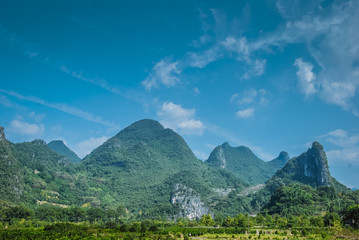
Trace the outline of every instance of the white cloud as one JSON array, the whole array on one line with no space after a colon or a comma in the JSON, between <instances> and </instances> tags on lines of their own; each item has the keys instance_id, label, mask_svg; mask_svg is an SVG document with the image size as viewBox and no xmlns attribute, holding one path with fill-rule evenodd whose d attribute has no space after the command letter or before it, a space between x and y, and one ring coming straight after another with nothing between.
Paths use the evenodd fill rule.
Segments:
<instances>
[{"instance_id":1,"label":"white cloud","mask_svg":"<svg viewBox=\"0 0 359 240\"><path fill-rule=\"evenodd\" d=\"M256 104L263 104L267 102L267 91L264 89L254 90L256 89L250 88L252 89L245 90L239 93L233 94L231 97L231 102L235 102L239 104L239 105Z\"/></svg>"},{"instance_id":2,"label":"white cloud","mask_svg":"<svg viewBox=\"0 0 359 240\"><path fill-rule=\"evenodd\" d=\"M248 108L246 109L237 111L236 116L240 118L246 118L253 117L254 115L254 110L255 112L254 108Z\"/></svg>"},{"instance_id":3,"label":"white cloud","mask_svg":"<svg viewBox=\"0 0 359 240\"><path fill-rule=\"evenodd\" d=\"M101 145L107 140L110 138L106 136L104 136L96 138L92 137L91 138L80 142L76 144L74 150L79 157L82 158L86 156L86 155L90 153L96 148Z\"/></svg>"},{"instance_id":4,"label":"white cloud","mask_svg":"<svg viewBox=\"0 0 359 240\"><path fill-rule=\"evenodd\" d=\"M354 148L336 149L330 150L326 152L326 153L328 160L331 164L344 165L349 165L347 164L354 165L359 165L358 158L359 160L359 147L352 147Z\"/></svg>"},{"instance_id":5,"label":"white cloud","mask_svg":"<svg viewBox=\"0 0 359 240\"><path fill-rule=\"evenodd\" d=\"M327 151L328 160L331 164L344 165L350 164L355 165L359 165L359 133L349 132L342 129L337 129L332 131L331 131L324 135L319 137L320 138L334 145L334 146L331 150Z\"/></svg>"},{"instance_id":6,"label":"white cloud","mask_svg":"<svg viewBox=\"0 0 359 240\"><path fill-rule=\"evenodd\" d=\"M151 90L153 87L157 87L160 83L168 87L174 86L177 82L181 81L180 80L178 75L182 72L181 71L180 65L178 61L174 62L172 62L167 58L163 59L154 66L151 73L149 75L142 83L145 87L147 90Z\"/></svg>"},{"instance_id":7,"label":"white cloud","mask_svg":"<svg viewBox=\"0 0 359 240\"><path fill-rule=\"evenodd\" d=\"M223 41L221 43L228 52L236 53L236 55L237 59L241 60L245 59L247 60L250 53L250 51L246 37L234 38L236 37L228 37Z\"/></svg>"},{"instance_id":8,"label":"white cloud","mask_svg":"<svg viewBox=\"0 0 359 240\"><path fill-rule=\"evenodd\" d=\"M182 134L193 135L202 135L205 129L205 125L199 120L194 120L195 113L195 109L184 109L181 105L175 104L171 102L166 102L168 103L163 103L161 107L157 113L161 120L160 121L165 127L180 131Z\"/></svg>"},{"instance_id":9,"label":"white cloud","mask_svg":"<svg viewBox=\"0 0 359 240\"><path fill-rule=\"evenodd\" d=\"M268 92L264 89L262 89L256 90L252 88L252 89L245 90L239 93L233 94L230 101L233 103L236 103L243 109L236 112L236 116L239 118L249 118L254 116L255 111L256 111L267 104L269 100L268 99Z\"/></svg>"},{"instance_id":10,"label":"white cloud","mask_svg":"<svg viewBox=\"0 0 359 240\"><path fill-rule=\"evenodd\" d=\"M264 59L256 59L252 65L251 72L254 76L260 76L264 74L266 64L266 60Z\"/></svg>"},{"instance_id":11,"label":"white cloud","mask_svg":"<svg viewBox=\"0 0 359 240\"><path fill-rule=\"evenodd\" d=\"M317 90L314 83L315 77L315 76L312 70L313 69L313 65L311 63L305 62L300 58L299 58L295 60L294 64L298 69L297 73L296 73L298 80L298 86L301 92L307 97L316 93L318 91Z\"/></svg>"},{"instance_id":12,"label":"white cloud","mask_svg":"<svg viewBox=\"0 0 359 240\"><path fill-rule=\"evenodd\" d=\"M311 9L303 14L299 14L293 18L292 11L293 4L287 4L283 1L278 1L277 5L280 10L280 12L291 18L287 23L286 27L275 32L257 43L257 47L262 48L272 46L283 46L290 43L297 43L301 42L306 43L309 52L316 62L321 68L317 73L315 79L318 86L316 90L322 100L327 103L337 105L359 117L357 106L353 101L358 92L359 82L358 74L359 72L358 62L359 50L359 33L357 30L359 19L359 1L353 1L337 2L326 7L325 11L321 10L317 11L318 4L316 3L305 6ZM315 88L309 86L309 93L313 93ZM317 12L316 16L313 15L316 10Z\"/></svg>"},{"instance_id":13,"label":"white cloud","mask_svg":"<svg viewBox=\"0 0 359 240\"><path fill-rule=\"evenodd\" d=\"M359 134L350 134L346 131L342 129L336 129L336 130L329 132L326 136L326 140L334 144L343 148L349 147L353 147L359 144Z\"/></svg>"},{"instance_id":14,"label":"white cloud","mask_svg":"<svg viewBox=\"0 0 359 240\"><path fill-rule=\"evenodd\" d=\"M341 106L346 110L353 110L351 107L351 99L355 96L357 89L357 84L350 82L349 82L324 81L322 85L321 97L325 102Z\"/></svg>"},{"instance_id":15,"label":"white cloud","mask_svg":"<svg viewBox=\"0 0 359 240\"><path fill-rule=\"evenodd\" d=\"M4 93L8 95L16 97L16 98L35 103L52 108L69 114L76 116L85 120L93 122L106 126L116 129L119 129L119 125L115 123L105 120L104 120L99 116L95 116L90 113L70 106L65 104L59 103L51 103L36 97L32 96L25 96L13 91L8 91L1 89L0 88L0 92Z\"/></svg>"},{"instance_id":16,"label":"white cloud","mask_svg":"<svg viewBox=\"0 0 359 240\"><path fill-rule=\"evenodd\" d=\"M43 124L38 124L30 123L23 121L20 119L16 119L10 122L10 131L15 132L20 134L29 135L40 135L44 133L45 129L45 128Z\"/></svg>"}]
</instances>

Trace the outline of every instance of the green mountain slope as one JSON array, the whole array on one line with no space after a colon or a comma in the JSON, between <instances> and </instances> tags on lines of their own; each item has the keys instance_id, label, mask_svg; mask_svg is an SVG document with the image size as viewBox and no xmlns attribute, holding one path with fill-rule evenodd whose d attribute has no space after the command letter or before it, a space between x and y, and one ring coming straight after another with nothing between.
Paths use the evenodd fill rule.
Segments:
<instances>
[{"instance_id":1,"label":"green mountain slope","mask_svg":"<svg viewBox=\"0 0 359 240\"><path fill-rule=\"evenodd\" d=\"M322 145L317 142L313 142L312 147L300 155L289 160L285 166L281 169L268 181L263 189L253 196L253 202L256 202L258 206L264 206L264 209L273 213L280 213L284 215L294 214L295 210L299 214L319 213L321 211L326 211L333 201L339 201L338 193L343 196L348 195L347 199L343 201L342 205L346 202L351 202L351 191L330 175L327 159ZM302 209L301 213L298 209Z\"/></svg>"},{"instance_id":2,"label":"green mountain slope","mask_svg":"<svg viewBox=\"0 0 359 240\"><path fill-rule=\"evenodd\" d=\"M276 172L277 170L281 168L285 165L289 158L288 154L285 152L281 152L279 156L275 159L271 161L266 162L258 158L249 148L244 146L236 147L231 147L227 142L217 147L212 151L207 161L208 165L213 167L225 169L232 173L238 177L243 181L247 182L252 185L255 185L263 183L270 179Z\"/></svg>"},{"instance_id":3,"label":"green mountain slope","mask_svg":"<svg viewBox=\"0 0 359 240\"><path fill-rule=\"evenodd\" d=\"M151 215L160 212L167 214L184 212L191 207L178 197L174 200L173 195L179 195L178 191L189 192L198 198L198 207L202 208L204 212L210 210L209 204L212 196L216 195L215 189L241 188L244 184L233 176L228 177L226 172L211 168L196 158L181 136L170 129L166 129L156 121L147 119L136 122L125 129L96 149L81 162L94 178L90 184L99 191L94 194L102 204L121 203L132 211L141 211L145 214ZM180 185L180 190L175 187Z\"/></svg>"},{"instance_id":4,"label":"green mountain slope","mask_svg":"<svg viewBox=\"0 0 359 240\"><path fill-rule=\"evenodd\" d=\"M13 201L18 202L23 193L23 185L24 185L19 163L13 155L10 147L10 143L6 140L3 127L0 127L0 196L2 200L9 200Z\"/></svg>"},{"instance_id":5,"label":"green mountain slope","mask_svg":"<svg viewBox=\"0 0 359 240\"><path fill-rule=\"evenodd\" d=\"M81 159L70 149L66 146L62 140L54 140L50 142L46 145L54 151L60 154L65 156L73 163L77 163L81 161Z\"/></svg>"},{"instance_id":6,"label":"green mountain slope","mask_svg":"<svg viewBox=\"0 0 359 240\"><path fill-rule=\"evenodd\" d=\"M19 163L19 170L24 181L23 184L23 194L21 198L21 202L31 205L46 203L68 205L75 204L79 205L83 203L83 199L89 192L87 183L84 179L77 175L78 170L72 165L68 158L57 153L48 147L43 140L38 139L31 142L18 143L16 144L11 143L10 146L11 152L15 159L17 159Z\"/></svg>"},{"instance_id":7,"label":"green mountain slope","mask_svg":"<svg viewBox=\"0 0 359 240\"><path fill-rule=\"evenodd\" d=\"M317 142L313 142L312 147L305 152L300 155L289 160L287 164L280 170L268 181L267 185L270 186L273 191L278 187L282 185L287 185L294 182L297 182L308 185L314 188L325 186L332 186L341 190L344 186L338 182L330 175L329 168L325 152L322 145Z\"/></svg>"},{"instance_id":8,"label":"green mountain slope","mask_svg":"<svg viewBox=\"0 0 359 240\"><path fill-rule=\"evenodd\" d=\"M173 131L165 128L157 121L145 119L134 123L100 146L78 164L72 164L68 158L50 149L43 140L13 144L5 139L2 127L0 132L0 200L11 201L28 205L33 208L40 204L47 203L64 207L72 205L94 208L99 207L113 209L119 206L124 207L135 216L146 218L161 217L169 218L180 217L198 218L205 214L235 215L246 212L260 211L285 215L294 215L297 209L302 209L301 214L319 213L332 209L339 211L359 200L358 191L354 193L330 176L328 165L323 147L317 141L304 153L288 161L288 154L283 152L275 159L269 162L264 162L258 158L246 147L233 148L227 144L217 147L210 157L211 161L203 162L197 159L182 137ZM266 183L253 186L245 183L238 177L243 168L248 171L240 175L244 181L255 183L260 178L248 179L244 176L264 174L270 175L269 168L272 172L284 164L283 168L277 171Z\"/></svg>"}]
</instances>

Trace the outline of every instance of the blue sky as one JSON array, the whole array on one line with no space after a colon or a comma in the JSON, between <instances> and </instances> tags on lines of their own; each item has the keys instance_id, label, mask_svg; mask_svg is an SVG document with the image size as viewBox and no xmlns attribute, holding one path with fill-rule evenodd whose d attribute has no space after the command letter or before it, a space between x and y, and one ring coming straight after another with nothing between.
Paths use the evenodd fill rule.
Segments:
<instances>
[{"instance_id":1,"label":"blue sky","mask_svg":"<svg viewBox=\"0 0 359 240\"><path fill-rule=\"evenodd\" d=\"M130 124L143 118L152 118L181 134L198 157L205 160L215 146L227 141L233 146L245 145L249 147L262 159L271 160L283 150L294 156L306 151L313 141L318 141L325 147L332 175L349 187L359 187L359 31L359 1L287 1L283 0L219 1L12 1L0 2L0 125L4 126L7 138L14 142L30 141L37 138L47 141L61 139L81 157Z\"/></svg>"}]
</instances>

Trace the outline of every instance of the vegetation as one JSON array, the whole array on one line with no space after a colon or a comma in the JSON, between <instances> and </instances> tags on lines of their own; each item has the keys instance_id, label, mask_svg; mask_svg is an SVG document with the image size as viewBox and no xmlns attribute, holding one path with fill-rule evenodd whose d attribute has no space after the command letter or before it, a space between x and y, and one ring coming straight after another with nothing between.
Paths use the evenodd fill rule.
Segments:
<instances>
[{"instance_id":1,"label":"vegetation","mask_svg":"<svg viewBox=\"0 0 359 240\"><path fill-rule=\"evenodd\" d=\"M77 163L81 161L81 159L70 149L65 145L63 141L59 140L55 140L50 142L46 145L50 148L61 155L65 156L73 163Z\"/></svg>"},{"instance_id":2,"label":"vegetation","mask_svg":"<svg viewBox=\"0 0 359 240\"><path fill-rule=\"evenodd\" d=\"M208 165L217 168L223 168L230 172L243 181L253 185L265 183L268 180L275 174L277 170L282 168L285 165L289 158L288 154L284 152L281 153L278 158L271 160L273 161L266 162L260 159L248 148L243 146L237 147L231 147L227 142L219 146L217 146L211 153L207 161Z\"/></svg>"},{"instance_id":3,"label":"vegetation","mask_svg":"<svg viewBox=\"0 0 359 240\"><path fill-rule=\"evenodd\" d=\"M213 217L208 214L197 220L191 220L184 218L177 219L177 221L141 219L122 215L120 208L116 210L84 209L63 209L48 205L46 210L40 207L33 212L24 209L20 212L31 214L20 215L15 211L8 211L4 213L4 207L0 211L1 216L9 214L7 219L2 218L0 222L0 239L187 239L200 237L204 239L288 239L358 239L359 231L345 224L337 214L330 212L316 216L293 216L286 218L276 214L272 215L265 215L259 214L255 216L240 214L233 217ZM358 205L347 208L346 214L350 214ZM16 206L7 206L5 210L12 209ZM53 217L45 218L48 214Z\"/></svg>"},{"instance_id":4,"label":"vegetation","mask_svg":"<svg viewBox=\"0 0 359 240\"><path fill-rule=\"evenodd\" d=\"M214 167L197 159L182 138L172 130L163 128L158 122L151 120L142 120L131 125L96 149L82 161L76 164L71 162L69 158L54 151L43 140L14 144L9 142L0 133L0 239L179 239L185 239L199 235L204 238L279 239L304 239L357 238L357 231L359 220L359 191L351 191L331 177L323 148L319 143L313 143L312 148L298 157L293 158L264 184L252 188L253 182L245 182L227 168ZM286 159L286 153L281 153L280 160L272 161L273 166ZM254 212L258 215L247 215Z\"/></svg>"}]
</instances>

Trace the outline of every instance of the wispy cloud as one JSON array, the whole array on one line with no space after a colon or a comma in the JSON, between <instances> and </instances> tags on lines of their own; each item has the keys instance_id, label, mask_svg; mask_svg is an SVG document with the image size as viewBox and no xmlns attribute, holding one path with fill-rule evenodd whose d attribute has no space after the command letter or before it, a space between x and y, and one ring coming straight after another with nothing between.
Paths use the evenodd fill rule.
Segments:
<instances>
[{"instance_id":1,"label":"wispy cloud","mask_svg":"<svg viewBox=\"0 0 359 240\"><path fill-rule=\"evenodd\" d=\"M149 75L142 83L148 91L155 87L158 87L159 84L162 84L168 87L173 87L176 83L180 82L179 76L178 76L181 72L182 71L180 65L178 61L172 62L171 62L169 58L165 58L160 61L153 67L152 71Z\"/></svg>"},{"instance_id":2,"label":"wispy cloud","mask_svg":"<svg viewBox=\"0 0 359 240\"><path fill-rule=\"evenodd\" d=\"M222 55L223 57L223 53L221 50L220 46L214 45L213 47L206 50L202 52L188 52L185 57L184 61L184 65L197 68L202 68L206 67L209 63L213 62L220 58Z\"/></svg>"},{"instance_id":3,"label":"wispy cloud","mask_svg":"<svg viewBox=\"0 0 359 240\"><path fill-rule=\"evenodd\" d=\"M102 79L98 77L92 78L88 78L83 75L82 71L78 72L69 70L68 68L64 66L60 66L60 70L65 73L71 75L71 76L84 81L91 83L104 89L110 92L117 94L122 94L119 88L114 87L110 86L108 82L104 79Z\"/></svg>"},{"instance_id":4,"label":"wispy cloud","mask_svg":"<svg viewBox=\"0 0 359 240\"><path fill-rule=\"evenodd\" d=\"M194 120L195 114L195 109L184 109L181 105L175 104L171 102L167 102L162 104L161 108L158 110L157 114L161 120L160 121L164 126L172 129L180 131L180 133L187 135L202 135L206 127L200 120Z\"/></svg>"},{"instance_id":5,"label":"wispy cloud","mask_svg":"<svg viewBox=\"0 0 359 240\"><path fill-rule=\"evenodd\" d=\"M268 93L265 89L261 89L257 90L252 88L251 89L245 90L241 92L233 94L231 97L230 102L238 104L238 106L242 109L236 112L236 116L239 118L248 118L253 117L257 109L258 109L264 106L268 103Z\"/></svg>"},{"instance_id":6,"label":"wispy cloud","mask_svg":"<svg viewBox=\"0 0 359 240\"><path fill-rule=\"evenodd\" d=\"M14 108L21 110L22 110L26 109L22 106L18 104L13 102L14 101L9 100L7 96L1 95L0 96L0 104L2 104L2 105L7 107Z\"/></svg>"},{"instance_id":7,"label":"wispy cloud","mask_svg":"<svg viewBox=\"0 0 359 240\"><path fill-rule=\"evenodd\" d=\"M100 116L96 116L90 113L73 107L66 104L60 103L51 103L44 100L36 97L34 96L25 96L13 91L8 91L1 89L0 88L0 92L17 98L23 100L35 103L51 108L70 114L76 116L85 120L93 122L109 127L116 129L119 129L119 125L113 122L107 121L108 120L103 120Z\"/></svg>"}]
</instances>

